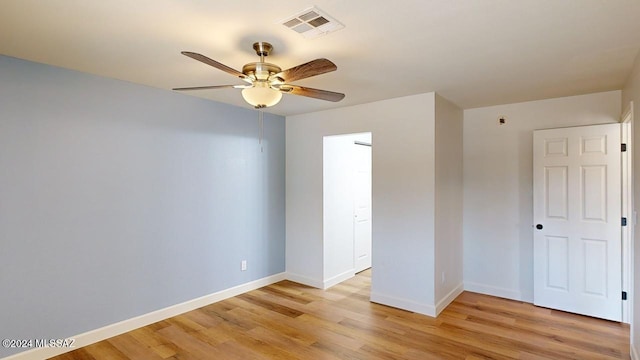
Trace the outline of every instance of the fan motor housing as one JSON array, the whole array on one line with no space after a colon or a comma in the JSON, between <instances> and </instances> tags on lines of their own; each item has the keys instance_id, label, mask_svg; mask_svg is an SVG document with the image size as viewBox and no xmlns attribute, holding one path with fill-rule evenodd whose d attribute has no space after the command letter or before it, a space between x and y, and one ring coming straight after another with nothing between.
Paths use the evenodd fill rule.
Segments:
<instances>
[{"instance_id":1,"label":"fan motor housing","mask_svg":"<svg viewBox=\"0 0 640 360\"><path fill-rule=\"evenodd\" d=\"M242 73L248 76L253 76L257 79L262 80L266 80L270 75L279 73L282 71L280 67L274 64L262 62L255 62L253 63L249 63L243 66Z\"/></svg>"}]
</instances>

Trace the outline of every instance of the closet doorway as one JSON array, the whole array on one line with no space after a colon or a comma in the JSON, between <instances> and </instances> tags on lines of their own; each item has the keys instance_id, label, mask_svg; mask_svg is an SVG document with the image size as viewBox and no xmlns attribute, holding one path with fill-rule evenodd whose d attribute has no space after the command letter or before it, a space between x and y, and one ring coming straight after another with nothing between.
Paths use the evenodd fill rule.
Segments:
<instances>
[{"instance_id":1,"label":"closet doorway","mask_svg":"<svg viewBox=\"0 0 640 360\"><path fill-rule=\"evenodd\" d=\"M330 136L325 136L323 140L323 204L324 272L325 282L332 284L345 280L357 273L372 267L372 203L371 198L372 180L372 138L371 133L358 133Z\"/></svg>"}]
</instances>

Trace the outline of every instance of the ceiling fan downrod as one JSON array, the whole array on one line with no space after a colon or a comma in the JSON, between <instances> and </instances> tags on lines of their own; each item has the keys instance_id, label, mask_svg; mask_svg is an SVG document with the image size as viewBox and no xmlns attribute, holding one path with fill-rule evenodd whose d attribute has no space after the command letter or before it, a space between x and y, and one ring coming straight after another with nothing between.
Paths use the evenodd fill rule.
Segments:
<instances>
[{"instance_id":1,"label":"ceiling fan downrod","mask_svg":"<svg viewBox=\"0 0 640 360\"><path fill-rule=\"evenodd\" d=\"M268 56L273 49L273 47L270 43L264 42L257 42L253 44L253 48L256 52L257 55L260 56L260 62L264 62L264 57Z\"/></svg>"}]
</instances>

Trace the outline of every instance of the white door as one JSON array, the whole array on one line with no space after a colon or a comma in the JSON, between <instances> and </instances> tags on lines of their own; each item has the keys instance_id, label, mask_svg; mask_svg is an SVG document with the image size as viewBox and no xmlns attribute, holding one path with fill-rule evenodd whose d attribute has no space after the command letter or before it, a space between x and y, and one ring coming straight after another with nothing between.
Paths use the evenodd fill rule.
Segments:
<instances>
[{"instance_id":1,"label":"white door","mask_svg":"<svg viewBox=\"0 0 640 360\"><path fill-rule=\"evenodd\" d=\"M355 272L359 272L371 267L371 250L372 246L371 229L371 146L355 143L354 146L354 204L354 254Z\"/></svg>"},{"instance_id":2,"label":"white door","mask_svg":"<svg viewBox=\"0 0 640 360\"><path fill-rule=\"evenodd\" d=\"M534 303L540 306L617 321L621 321L621 177L620 124L599 125L534 131Z\"/></svg>"}]
</instances>

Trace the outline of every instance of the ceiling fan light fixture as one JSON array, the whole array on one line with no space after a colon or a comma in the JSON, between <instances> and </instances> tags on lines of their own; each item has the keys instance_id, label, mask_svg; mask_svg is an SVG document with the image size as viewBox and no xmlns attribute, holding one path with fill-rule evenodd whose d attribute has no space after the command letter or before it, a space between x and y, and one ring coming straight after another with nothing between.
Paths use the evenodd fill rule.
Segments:
<instances>
[{"instance_id":1,"label":"ceiling fan light fixture","mask_svg":"<svg viewBox=\"0 0 640 360\"><path fill-rule=\"evenodd\" d=\"M242 89L242 95L245 101L256 108L270 107L278 104L282 97L282 93L269 87L268 83L264 82L260 82L256 81L253 87Z\"/></svg>"},{"instance_id":2,"label":"ceiling fan light fixture","mask_svg":"<svg viewBox=\"0 0 640 360\"><path fill-rule=\"evenodd\" d=\"M274 47L266 42L256 42L252 46L260 58L260 62L253 62L244 65L241 72L198 53L183 50L182 54L200 62L218 69L245 81L249 85L223 85L188 87L174 88L174 90L197 90L227 88L243 89L242 94L245 101L257 109L274 106L280 102L283 93L302 96L335 102L340 101L344 98L345 94L324 90L310 88L291 84L291 82L335 71L337 67L334 63L324 58L319 58L290 68L283 71L279 66L264 61ZM320 15L314 12L307 12L300 18L315 20L319 19Z\"/></svg>"}]
</instances>

